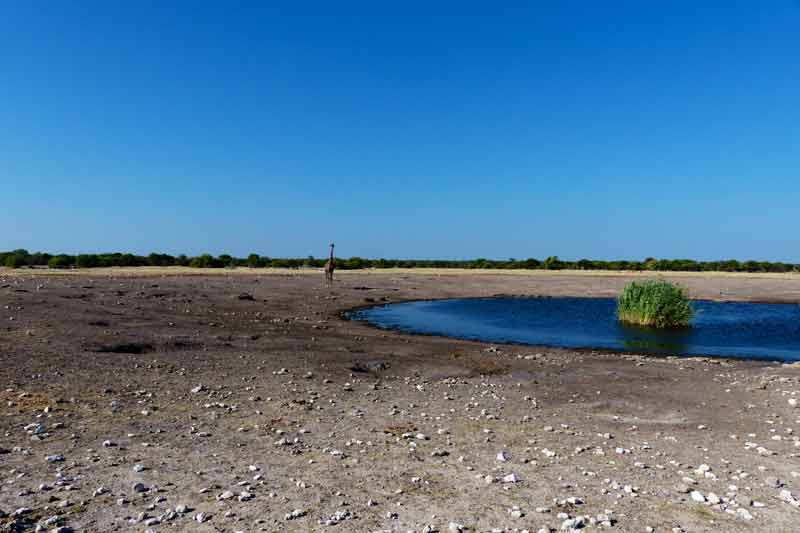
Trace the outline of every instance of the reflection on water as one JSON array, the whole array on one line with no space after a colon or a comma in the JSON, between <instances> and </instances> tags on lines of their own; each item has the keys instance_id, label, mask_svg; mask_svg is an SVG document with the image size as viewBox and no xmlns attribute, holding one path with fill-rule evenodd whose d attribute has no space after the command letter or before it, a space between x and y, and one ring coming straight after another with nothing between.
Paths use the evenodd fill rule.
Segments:
<instances>
[{"instance_id":1,"label":"reflection on water","mask_svg":"<svg viewBox=\"0 0 800 533\"><path fill-rule=\"evenodd\" d=\"M620 324L615 317L616 300L605 298L475 298L412 302L382 306L355 312L353 318L366 320L380 327L418 333L444 335L474 340L568 347L581 347L676 355L704 355L789 361L800 361L800 306L793 304L772 304L696 301L692 303L696 312L691 327L665 330Z\"/></svg>"},{"instance_id":2,"label":"reflection on water","mask_svg":"<svg viewBox=\"0 0 800 533\"><path fill-rule=\"evenodd\" d=\"M650 328L618 323L621 339L626 350L664 354L677 354L688 353L692 332L692 328L677 328L661 330L654 328Z\"/></svg>"}]
</instances>

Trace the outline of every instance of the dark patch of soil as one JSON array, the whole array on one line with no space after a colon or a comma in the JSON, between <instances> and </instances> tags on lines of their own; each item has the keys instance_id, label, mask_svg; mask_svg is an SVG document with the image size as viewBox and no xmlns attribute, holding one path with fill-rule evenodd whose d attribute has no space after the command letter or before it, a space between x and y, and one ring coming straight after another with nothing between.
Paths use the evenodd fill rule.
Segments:
<instances>
[{"instance_id":1,"label":"dark patch of soil","mask_svg":"<svg viewBox=\"0 0 800 533\"><path fill-rule=\"evenodd\" d=\"M133 342L129 343L107 344L98 346L88 349L91 351L99 353L134 354L142 354L154 351L154 345L147 343L138 343Z\"/></svg>"}]
</instances>

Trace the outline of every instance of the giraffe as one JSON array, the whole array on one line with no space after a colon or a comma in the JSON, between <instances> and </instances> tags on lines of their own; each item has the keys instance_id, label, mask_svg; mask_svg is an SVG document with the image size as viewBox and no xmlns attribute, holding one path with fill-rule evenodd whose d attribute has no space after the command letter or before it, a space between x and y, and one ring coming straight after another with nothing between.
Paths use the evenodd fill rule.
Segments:
<instances>
[{"instance_id":1,"label":"giraffe","mask_svg":"<svg viewBox=\"0 0 800 533\"><path fill-rule=\"evenodd\" d=\"M331 286L333 282L333 276L335 268L334 251L334 243L330 243L330 256L329 260L325 263L324 267L326 286Z\"/></svg>"}]
</instances>

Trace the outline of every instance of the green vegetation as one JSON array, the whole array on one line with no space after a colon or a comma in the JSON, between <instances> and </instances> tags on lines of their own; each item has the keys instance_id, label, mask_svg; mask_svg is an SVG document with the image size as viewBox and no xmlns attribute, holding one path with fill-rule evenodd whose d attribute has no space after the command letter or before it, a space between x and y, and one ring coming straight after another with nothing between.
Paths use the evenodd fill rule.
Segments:
<instances>
[{"instance_id":1,"label":"green vegetation","mask_svg":"<svg viewBox=\"0 0 800 533\"><path fill-rule=\"evenodd\" d=\"M5 257L3 261L4 266L11 268L19 268L26 265L26 259L25 255L18 253L12 252Z\"/></svg>"},{"instance_id":2,"label":"green vegetation","mask_svg":"<svg viewBox=\"0 0 800 533\"><path fill-rule=\"evenodd\" d=\"M75 262L74 258L70 256L64 255L59 255L50 258L47 263L49 268L57 269L64 268L68 268L72 266Z\"/></svg>"},{"instance_id":3,"label":"green vegetation","mask_svg":"<svg viewBox=\"0 0 800 533\"><path fill-rule=\"evenodd\" d=\"M681 287L665 281L650 280L641 282L631 282L624 289L617 302L617 316L620 321L643 326L649 326L661 328L688 326L693 315L693 311L686 291Z\"/></svg>"},{"instance_id":4,"label":"green vegetation","mask_svg":"<svg viewBox=\"0 0 800 533\"><path fill-rule=\"evenodd\" d=\"M336 259L336 268L342 270L365 268L448 268L489 269L606 270L623 271L768 272L782 273L789 272L800 272L800 264L752 261L741 262L734 260L701 262L684 259L673 260L648 258L642 261L602 261L583 259L576 261L565 261L553 255L543 260L533 258L497 260L483 258L464 260L371 259L356 257ZM46 266L57 268L129 267L134 266L188 266L202 268L221 268L237 266L255 268L271 267L294 268L309 267L322 268L327 258L272 258L253 253L243 259L224 254L215 257L209 254L192 257L184 255L175 256L161 253L152 253L146 256L120 253L87 254L71 255L66 254L30 253L25 249L0 253L0 265L12 268Z\"/></svg>"}]
</instances>

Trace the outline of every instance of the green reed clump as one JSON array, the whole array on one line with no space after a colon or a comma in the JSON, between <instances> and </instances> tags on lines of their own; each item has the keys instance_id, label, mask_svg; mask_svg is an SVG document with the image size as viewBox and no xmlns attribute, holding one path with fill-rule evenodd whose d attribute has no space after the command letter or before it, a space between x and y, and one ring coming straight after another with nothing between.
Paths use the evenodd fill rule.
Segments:
<instances>
[{"instance_id":1,"label":"green reed clump","mask_svg":"<svg viewBox=\"0 0 800 533\"><path fill-rule=\"evenodd\" d=\"M621 321L638 325L663 328L688 326L693 316L693 310L688 295L683 287L664 281L649 280L641 282L631 282L624 289L617 302L617 317Z\"/></svg>"}]
</instances>

